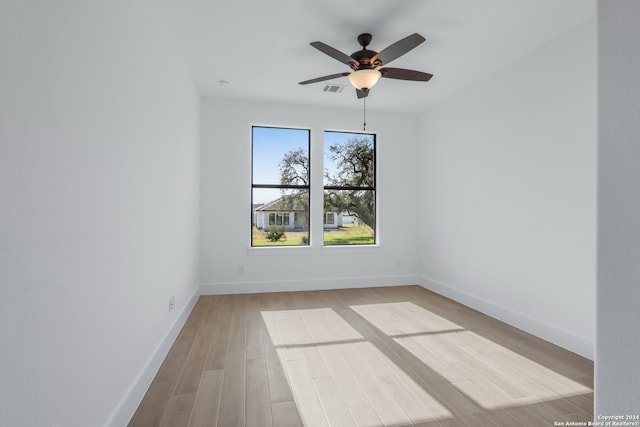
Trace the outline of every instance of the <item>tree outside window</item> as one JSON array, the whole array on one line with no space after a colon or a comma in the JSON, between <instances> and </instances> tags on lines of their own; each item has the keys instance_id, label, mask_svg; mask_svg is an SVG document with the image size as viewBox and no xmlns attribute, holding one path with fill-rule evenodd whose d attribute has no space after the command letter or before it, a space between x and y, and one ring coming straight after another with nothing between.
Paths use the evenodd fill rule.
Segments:
<instances>
[{"instance_id":1,"label":"tree outside window","mask_svg":"<svg viewBox=\"0 0 640 427\"><path fill-rule=\"evenodd\" d=\"M371 244L375 243L376 217L376 206L375 135L370 134L324 131L324 206L325 212L333 211L337 217L338 230L324 228L324 245L352 245Z\"/></svg>"}]
</instances>

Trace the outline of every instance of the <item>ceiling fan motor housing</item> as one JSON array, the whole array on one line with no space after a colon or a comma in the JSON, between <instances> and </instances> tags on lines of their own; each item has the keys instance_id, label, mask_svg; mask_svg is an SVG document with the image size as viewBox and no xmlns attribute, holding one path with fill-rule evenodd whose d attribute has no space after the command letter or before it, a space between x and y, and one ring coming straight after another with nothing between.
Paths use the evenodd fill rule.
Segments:
<instances>
[{"instance_id":1,"label":"ceiling fan motor housing","mask_svg":"<svg viewBox=\"0 0 640 427\"><path fill-rule=\"evenodd\" d=\"M376 61L372 64L370 60L378 53L370 50L363 49L355 52L350 56L357 61L360 65L353 69L369 69L374 68L381 65L380 61Z\"/></svg>"},{"instance_id":2,"label":"ceiling fan motor housing","mask_svg":"<svg viewBox=\"0 0 640 427\"><path fill-rule=\"evenodd\" d=\"M371 69L381 65L380 61L376 61L375 63L371 63L371 59L378 53L371 50L365 49L370 43L372 39L372 35L368 33L362 33L357 38L358 42L362 47L362 49L351 54L351 57L359 62L359 66L353 65L350 67L355 70L364 69Z\"/></svg>"}]
</instances>

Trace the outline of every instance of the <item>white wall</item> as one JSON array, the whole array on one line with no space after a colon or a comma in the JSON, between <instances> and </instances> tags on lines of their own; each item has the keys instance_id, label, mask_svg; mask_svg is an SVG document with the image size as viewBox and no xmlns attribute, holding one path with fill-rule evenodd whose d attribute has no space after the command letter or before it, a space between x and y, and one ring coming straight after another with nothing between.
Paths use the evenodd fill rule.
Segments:
<instances>
[{"instance_id":1,"label":"white wall","mask_svg":"<svg viewBox=\"0 0 640 427\"><path fill-rule=\"evenodd\" d=\"M595 294L595 212L596 152L595 19L591 19L502 70L493 76L426 112L421 121L422 140L419 153L421 175L420 180L421 270L425 286L593 359Z\"/></svg>"},{"instance_id":2,"label":"white wall","mask_svg":"<svg viewBox=\"0 0 640 427\"><path fill-rule=\"evenodd\" d=\"M264 291L414 283L417 257L417 169L416 153L418 116L367 112L367 131L378 133L378 221L379 247L322 248L322 131L329 130L362 131L362 110L343 110L254 102L231 101L204 98L201 109L201 228L200 275L204 293ZM312 130L312 197L311 217L320 222L320 226L311 232L312 248L255 248L250 250L251 125L264 125L307 128Z\"/></svg>"},{"instance_id":3,"label":"white wall","mask_svg":"<svg viewBox=\"0 0 640 427\"><path fill-rule=\"evenodd\" d=\"M154 1L3 1L0 16L0 340L0 426L88 426L125 425L159 358L153 358L183 310L191 305L197 282L198 148L198 98L169 31L165 14ZM176 296L177 307L169 314L168 303L171 294Z\"/></svg>"},{"instance_id":4,"label":"white wall","mask_svg":"<svg viewBox=\"0 0 640 427\"><path fill-rule=\"evenodd\" d=\"M598 222L598 294L596 364L596 415L637 415L640 411L640 371L638 364L640 357L640 335L637 328L640 323L640 222L638 214L640 210L640 120L640 83L638 79L640 68L638 25L640 18L640 3L633 0L599 1L598 12L598 121L599 125Z\"/></svg>"}]
</instances>

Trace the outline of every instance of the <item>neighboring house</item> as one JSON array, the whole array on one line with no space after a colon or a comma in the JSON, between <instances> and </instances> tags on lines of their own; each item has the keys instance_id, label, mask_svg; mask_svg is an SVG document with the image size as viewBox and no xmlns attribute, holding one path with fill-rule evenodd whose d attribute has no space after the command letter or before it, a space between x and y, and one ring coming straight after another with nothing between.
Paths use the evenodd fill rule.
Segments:
<instances>
[{"instance_id":1,"label":"neighboring house","mask_svg":"<svg viewBox=\"0 0 640 427\"><path fill-rule=\"evenodd\" d=\"M348 213L343 213L342 216L342 222L341 226L346 225L351 225L355 223L356 221L353 215L349 215Z\"/></svg>"},{"instance_id":2,"label":"neighboring house","mask_svg":"<svg viewBox=\"0 0 640 427\"><path fill-rule=\"evenodd\" d=\"M336 229L344 225L344 218L346 217L344 214L331 211L324 212L324 229Z\"/></svg>"},{"instance_id":3,"label":"neighboring house","mask_svg":"<svg viewBox=\"0 0 640 427\"><path fill-rule=\"evenodd\" d=\"M299 198L288 196L284 196L253 208L253 224L259 229L268 231L271 226L281 226L290 231L297 230L307 230L309 227L309 210L308 205L304 204ZM325 212L324 217L324 228L338 228L343 225L343 214L335 212Z\"/></svg>"},{"instance_id":4,"label":"neighboring house","mask_svg":"<svg viewBox=\"0 0 640 427\"><path fill-rule=\"evenodd\" d=\"M275 200L268 202L254 209L253 219L255 226L259 229L267 231L273 226L281 226L290 231L308 229L309 221L309 212L308 205L302 202L299 197L283 196Z\"/></svg>"}]
</instances>

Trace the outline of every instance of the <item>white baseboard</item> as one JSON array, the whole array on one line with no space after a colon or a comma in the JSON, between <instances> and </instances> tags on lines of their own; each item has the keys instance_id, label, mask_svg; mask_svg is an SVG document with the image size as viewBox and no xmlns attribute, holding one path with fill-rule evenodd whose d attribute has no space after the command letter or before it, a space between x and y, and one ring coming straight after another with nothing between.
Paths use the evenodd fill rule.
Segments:
<instances>
[{"instance_id":1,"label":"white baseboard","mask_svg":"<svg viewBox=\"0 0 640 427\"><path fill-rule=\"evenodd\" d=\"M594 341L574 334L538 319L497 304L448 285L426 277L419 277L418 284L427 289L449 298L483 313L555 344L589 359L594 360L595 355L594 351L595 347Z\"/></svg>"},{"instance_id":2,"label":"white baseboard","mask_svg":"<svg viewBox=\"0 0 640 427\"><path fill-rule=\"evenodd\" d=\"M130 421L142 399L147 391L160 367L195 305L199 296L198 288L197 287L189 300L170 328L160 341L124 396L112 413L104 427L119 427L126 426Z\"/></svg>"},{"instance_id":3,"label":"white baseboard","mask_svg":"<svg viewBox=\"0 0 640 427\"><path fill-rule=\"evenodd\" d=\"M200 295L206 295L233 294L252 293L319 290L373 287L412 285L418 283L418 277L413 275L400 275L396 276L347 277L341 278L313 279L266 281L229 282L225 283L205 283L200 286Z\"/></svg>"}]
</instances>

